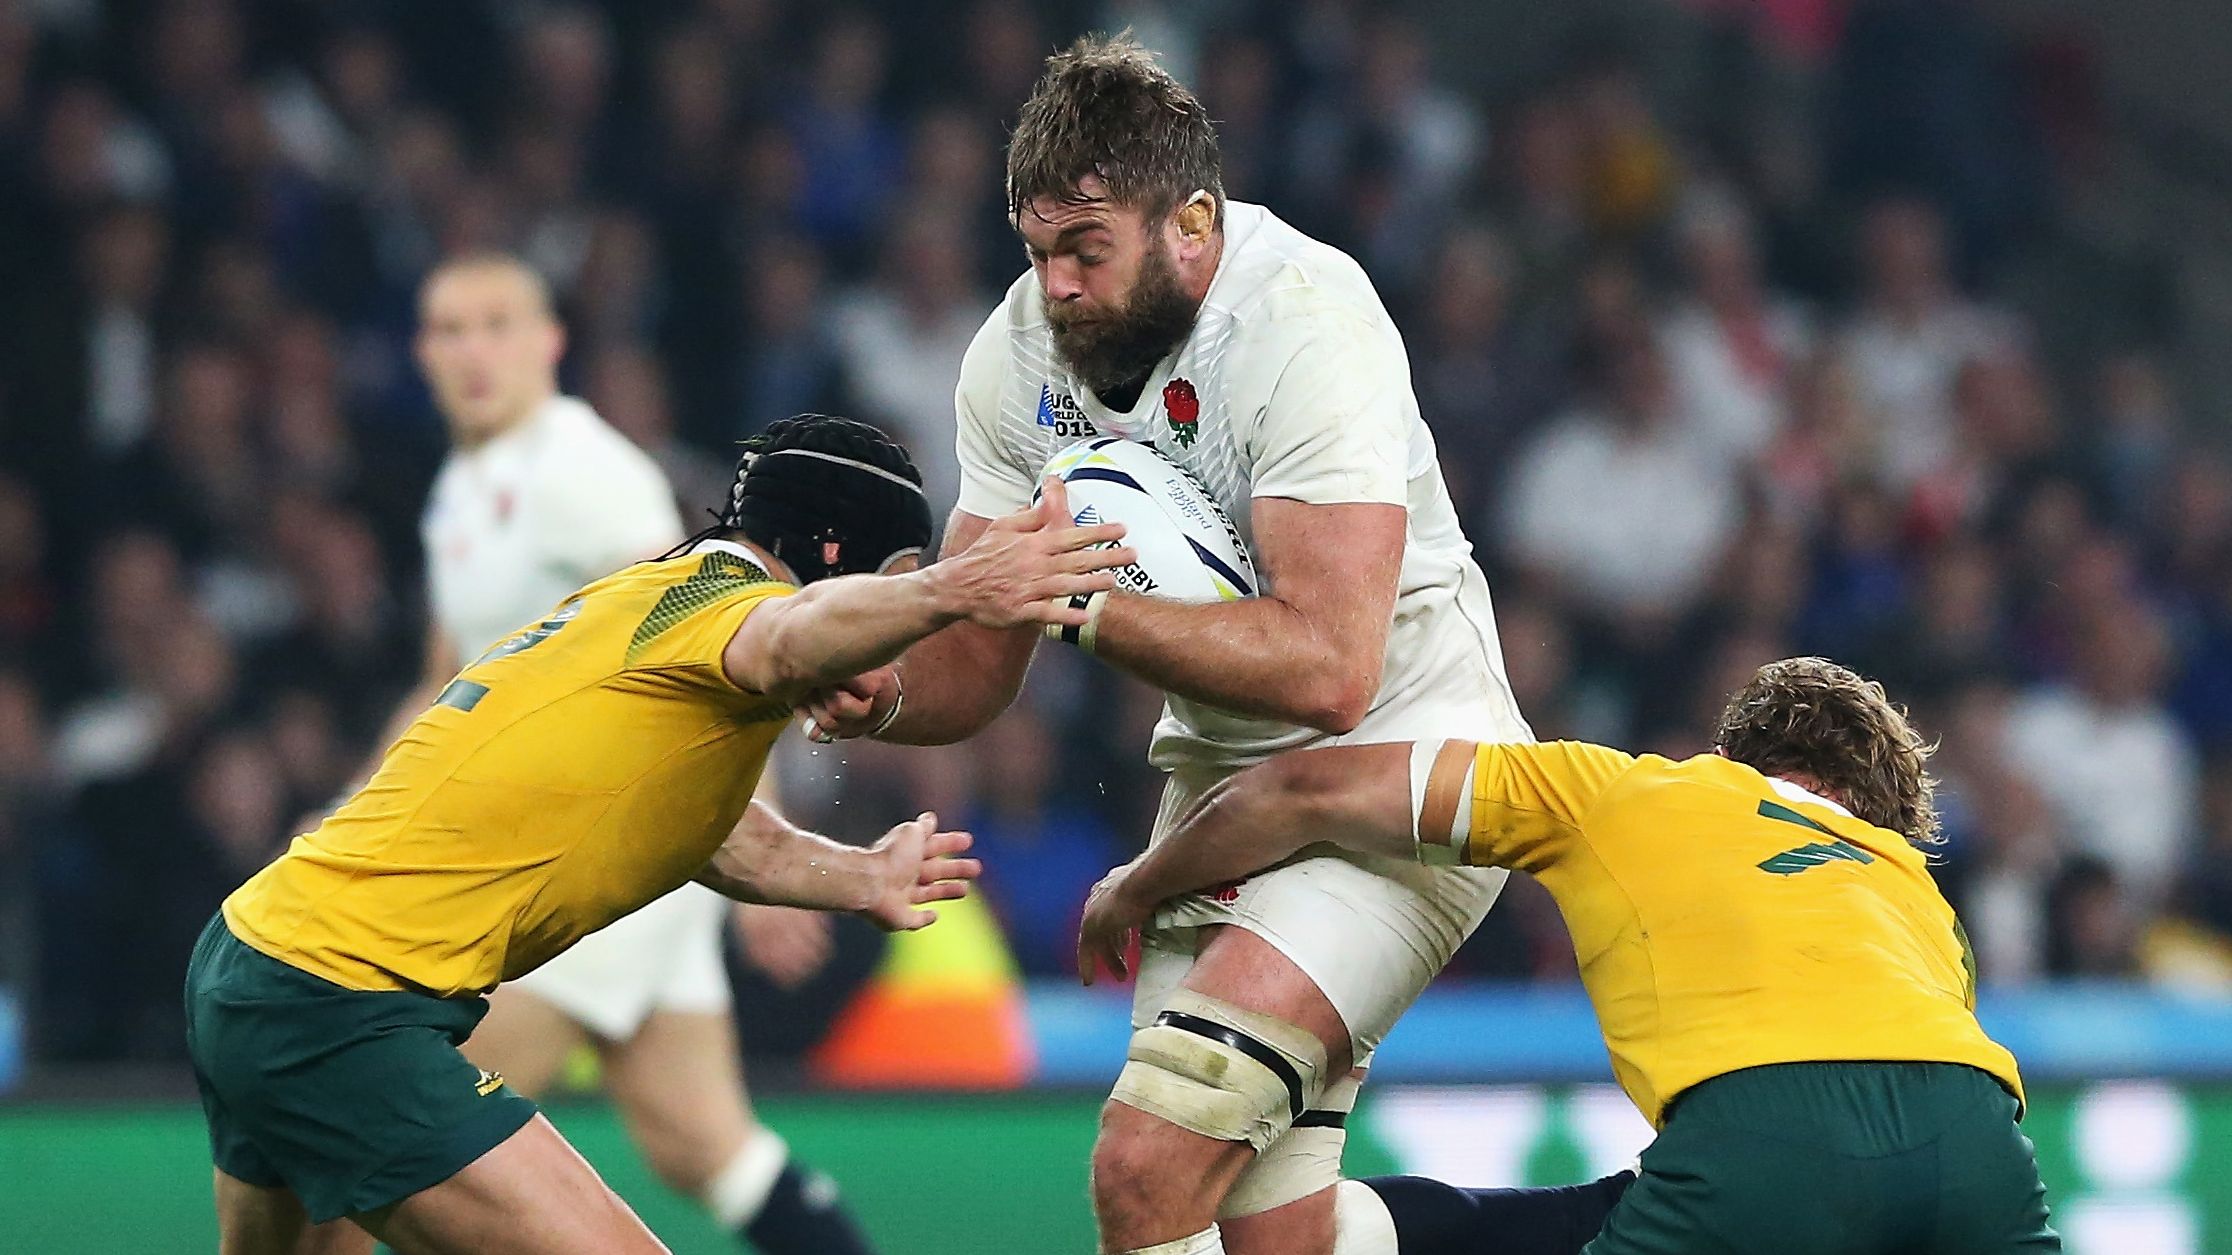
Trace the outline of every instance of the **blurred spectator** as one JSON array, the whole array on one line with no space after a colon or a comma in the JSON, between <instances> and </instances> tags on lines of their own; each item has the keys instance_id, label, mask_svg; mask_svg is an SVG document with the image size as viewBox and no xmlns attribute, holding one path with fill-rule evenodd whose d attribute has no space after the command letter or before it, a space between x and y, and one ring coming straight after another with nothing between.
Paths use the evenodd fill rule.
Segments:
<instances>
[{"instance_id":1,"label":"blurred spectator","mask_svg":"<svg viewBox=\"0 0 2232 1255\"><path fill-rule=\"evenodd\" d=\"M45 862L53 854L54 832L61 821L64 803L48 756L49 736L40 699L30 680L21 672L0 668L0 990L22 991L33 975L34 935L38 882Z\"/></svg>"},{"instance_id":2,"label":"blurred spectator","mask_svg":"<svg viewBox=\"0 0 2232 1255\"><path fill-rule=\"evenodd\" d=\"M1734 484L1724 461L1700 450L1682 433L1664 357L1650 334L1638 332L1604 348L1595 394L1583 406L1554 419L1518 460L1498 529L1515 559L1572 588L1583 606L1624 621L1664 621L1684 611L1702 588L1739 520Z\"/></svg>"},{"instance_id":3,"label":"blurred spectator","mask_svg":"<svg viewBox=\"0 0 2232 1255\"><path fill-rule=\"evenodd\" d=\"M2044 184L2045 157L2037 124L2021 112L2024 92L2011 42L1991 29L1984 6L1931 0L1856 0L1850 11L1833 74L1827 114L1831 135L1831 165L1843 187L1863 194L1904 187L1931 187L1953 213L1967 251L1981 262L2013 248L2036 219Z\"/></svg>"},{"instance_id":4,"label":"blurred spectator","mask_svg":"<svg viewBox=\"0 0 2232 1255\"><path fill-rule=\"evenodd\" d=\"M1284 200L1286 168L1285 133L1283 128L1281 68L1275 51L1262 37L1243 31L1226 31L1213 38L1205 56L1216 72L1197 81L1198 93L1218 124L1219 146L1227 194L1240 199L1276 205Z\"/></svg>"},{"instance_id":5,"label":"blurred spectator","mask_svg":"<svg viewBox=\"0 0 2232 1255\"><path fill-rule=\"evenodd\" d=\"M2072 860L2062 868L2048 889L2047 972L2060 978L2133 979L2141 974L2139 954L2140 924L2138 911L2108 861L2088 854Z\"/></svg>"},{"instance_id":6,"label":"blurred spectator","mask_svg":"<svg viewBox=\"0 0 2232 1255\"><path fill-rule=\"evenodd\" d=\"M1861 228L1862 286L1858 315L1844 332L1842 348L1875 431L1875 469L1894 484L1907 484L1945 463L1952 454L1956 440L1951 401L1959 367L1994 344L1990 318L1959 295L1949 272L1942 219L1924 202L1895 198L1871 205Z\"/></svg>"},{"instance_id":7,"label":"blurred spectator","mask_svg":"<svg viewBox=\"0 0 2232 1255\"><path fill-rule=\"evenodd\" d=\"M2160 702L2169 645L2158 617L2140 604L2126 603L2097 611L2080 629L2069 682L2037 686L2016 702L2007 718L2006 745L2009 767L2027 779L2046 798L2077 845L2102 862L2117 883L2117 891L2148 907L2160 902L2192 851L2198 786L2194 751Z\"/></svg>"},{"instance_id":8,"label":"blurred spectator","mask_svg":"<svg viewBox=\"0 0 2232 1255\"><path fill-rule=\"evenodd\" d=\"M1697 441L1739 463L1755 458L1775 440L1786 418L1791 382L1810 345L1804 320L1793 303L1765 290L1748 215L1727 193L1707 193L1693 197L1677 224L1688 291L1666 321L1663 335L1684 421Z\"/></svg>"},{"instance_id":9,"label":"blurred spectator","mask_svg":"<svg viewBox=\"0 0 2232 1255\"><path fill-rule=\"evenodd\" d=\"M81 248L81 269L87 308L82 345L85 414L93 451L111 457L136 443L147 433L156 397L155 308L165 275L169 242L167 227L158 215L143 207L125 207L111 211L97 222Z\"/></svg>"},{"instance_id":10,"label":"blurred spectator","mask_svg":"<svg viewBox=\"0 0 2232 1255\"><path fill-rule=\"evenodd\" d=\"M1002 918L1017 960L1028 974L1067 977L1075 972L1076 928L1087 892L1108 870L1130 857L1098 809L1064 800L1056 791L1058 745L1052 730L1025 706L1006 713L981 735L978 758L983 763L976 800L965 812L965 827L977 837L975 853L986 861L985 895Z\"/></svg>"},{"instance_id":11,"label":"blurred spectator","mask_svg":"<svg viewBox=\"0 0 2232 1255\"><path fill-rule=\"evenodd\" d=\"M1590 220L1599 235L1616 241L1631 238L1649 229L1672 204L1680 175L1673 146L1649 101L1639 66L1620 53L1607 48L1583 66L1572 87L1585 157L1584 183Z\"/></svg>"},{"instance_id":12,"label":"blurred spectator","mask_svg":"<svg viewBox=\"0 0 2232 1255\"><path fill-rule=\"evenodd\" d=\"M899 138L881 108L887 50L884 30L862 15L841 13L831 18L815 41L806 89L788 110L788 127L804 161L804 195L815 211L803 223L846 269L866 268L859 253L890 189L887 173L901 162Z\"/></svg>"},{"instance_id":13,"label":"blurred spectator","mask_svg":"<svg viewBox=\"0 0 2232 1255\"><path fill-rule=\"evenodd\" d=\"M699 526L707 510L717 509L726 498L733 470L732 463L716 459L678 439L669 405L665 374L657 358L636 344L615 344L592 356L584 374L583 397L595 411L624 436L651 455L674 488L680 515L691 530Z\"/></svg>"},{"instance_id":14,"label":"blurred spectator","mask_svg":"<svg viewBox=\"0 0 2232 1255\"><path fill-rule=\"evenodd\" d=\"M746 331L734 369L735 396L708 417L710 421L696 433L700 442L731 442L761 429L774 419L808 411L833 412L839 407L839 360L824 310L822 265L817 255L797 240L770 240L747 268Z\"/></svg>"},{"instance_id":15,"label":"blurred spectator","mask_svg":"<svg viewBox=\"0 0 2232 1255\"><path fill-rule=\"evenodd\" d=\"M60 592L49 571L46 525L37 500L26 483L0 473L0 666L28 661L45 652L62 611Z\"/></svg>"},{"instance_id":16,"label":"blurred spectator","mask_svg":"<svg viewBox=\"0 0 2232 1255\"><path fill-rule=\"evenodd\" d=\"M1320 97L1304 114L1296 129L1291 187L1298 222L1352 251L1373 270L1381 285L1404 293L1415 284L1454 203L1454 192L1482 143L1476 118L1457 97L1436 85L1426 70L1427 48L1417 28L1403 18L1380 17L1365 34L1354 81Z\"/></svg>"},{"instance_id":17,"label":"blurred spectator","mask_svg":"<svg viewBox=\"0 0 2232 1255\"><path fill-rule=\"evenodd\" d=\"M2092 398L2097 424L2090 444L2097 477L2114 517L2126 526L2146 522L2155 488L2173 460L2182 424L2160 362L2145 353L2122 353L2102 363L2094 378Z\"/></svg>"},{"instance_id":18,"label":"blurred spectator","mask_svg":"<svg viewBox=\"0 0 2232 1255\"><path fill-rule=\"evenodd\" d=\"M1468 515L1489 490L1486 481L1511 453L1529 426L1555 399L1557 365L1543 337L1524 330L1511 316L1511 260L1498 234L1483 226L1454 230L1442 247L1424 305L1422 333L1411 342L1413 375L1421 410L1437 434L1444 472L1461 513Z\"/></svg>"},{"instance_id":19,"label":"blurred spectator","mask_svg":"<svg viewBox=\"0 0 2232 1255\"><path fill-rule=\"evenodd\" d=\"M959 469L949 431L962 356L983 323L992 298L975 287L967 237L955 219L911 213L894 226L875 281L838 298L831 324L847 392L857 417L886 426L909 447L922 474L934 515L941 515L958 496Z\"/></svg>"},{"instance_id":20,"label":"blurred spectator","mask_svg":"<svg viewBox=\"0 0 2232 1255\"><path fill-rule=\"evenodd\" d=\"M1977 962L1980 981L1994 985L2025 984L2047 975L2050 937L2057 923L2050 917L2052 889L2067 858L2052 813L2026 776L2010 771L2001 756L2009 698L2007 690L1984 682L1966 687L1951 705L1942 753L1934 766L1941 779L1940 803L1950 847L1950 868L1939 865L1948 893L1961 916Z\"/></svg>"},{"instance_id":21,"label":"blurred spectator","mask_svg":"<svg viewBox=\"0 0 2232 1255\"><path fill-rule=\"evenodd\" d=\"M2008 623L2001 573L1992 549L1974 538L1958 537L1937 547L1924 565L1913 597L1906 602L1906 610L1870 654L1877 659L1877 670L1894 690L1936 694L1979 681L2012 679L2010 661L2002 652Z\"/></svg>"}]
</instances>

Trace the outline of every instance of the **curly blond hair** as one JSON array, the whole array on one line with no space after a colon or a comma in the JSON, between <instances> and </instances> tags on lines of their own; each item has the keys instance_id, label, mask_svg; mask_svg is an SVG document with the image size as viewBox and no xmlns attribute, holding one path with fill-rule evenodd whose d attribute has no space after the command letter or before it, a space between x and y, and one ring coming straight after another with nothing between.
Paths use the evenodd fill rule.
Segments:
<instances>
[{"instance_id":1,"label":"curly blond hair","mask_svg":"<svg viewBox=\"0 0 2232 1255\"><path fill-rule=\"evenodd\" d=\"M1924 846L1942 841L1933 801L1935 783L1926 768L1935 747L1911 726L1904 709L1889 700L1881 684L1822 657L1798 657L1767 663L1730 700L1715 729L1714 746L1723 754L1769 775L1800 777L1828 792L1860 818Z\"/></svg>"}]
</instances>

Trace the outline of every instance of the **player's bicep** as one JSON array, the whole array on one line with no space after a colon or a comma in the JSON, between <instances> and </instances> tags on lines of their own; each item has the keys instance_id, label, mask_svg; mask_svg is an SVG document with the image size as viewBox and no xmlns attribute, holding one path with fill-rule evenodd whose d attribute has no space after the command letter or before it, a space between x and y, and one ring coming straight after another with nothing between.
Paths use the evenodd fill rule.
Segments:
<instances>
[{"instance_id":1,"label":"player's bicep","mask_svg":"<svg viewBox=\"0 0 2232 1255\"><path fill-rule=\"evenodd\" d=\"M998 420L1006 378L1005 307L996 309L967 350L955 394L957 460L961 474L957 510L986 520L1014 512L1027 505L1036 486L1037 467L1020 464L999 438Z\"/></svg>"},{"instance_id":2,"label":"player's bicep","mask_svg":"<svg viewBox=\"0 0 2232 1255\"><path fill-rule=\"evenodd\" d=\"M1454 741L1437 746L1434 763L1425 770L1419 826L1421 857L1432 847L1435 861L1540 870L1582 836L1587 814L1606 787L1633 764L1634 758L1620 751L1581 742L1482 744ZM1437 771L1443 788L1436 792ZM1414 758L1414 779L1420 770Z\"/></svg>"}]
</instances>

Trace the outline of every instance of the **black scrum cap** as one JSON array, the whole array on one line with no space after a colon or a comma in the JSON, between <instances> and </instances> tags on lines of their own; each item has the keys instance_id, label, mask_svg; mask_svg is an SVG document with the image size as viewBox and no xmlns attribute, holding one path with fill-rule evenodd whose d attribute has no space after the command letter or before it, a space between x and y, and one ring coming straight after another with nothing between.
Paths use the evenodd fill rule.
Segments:
<instances>
[{"instance_id":1,"label":"black scrum cap","mask_svg":"<svg viewBox=\"0 0 2232 1255\"><path fill-rule=\"evenodd\" d=\"M802 584L837 575L880 572L902 557L919 554L929 544L933 525L920 474L903 447L866 423L834 416L805 415L776 421L764 433L745 441L721 525L737 531L788 565Z\"/></svg>"}]
</instances>

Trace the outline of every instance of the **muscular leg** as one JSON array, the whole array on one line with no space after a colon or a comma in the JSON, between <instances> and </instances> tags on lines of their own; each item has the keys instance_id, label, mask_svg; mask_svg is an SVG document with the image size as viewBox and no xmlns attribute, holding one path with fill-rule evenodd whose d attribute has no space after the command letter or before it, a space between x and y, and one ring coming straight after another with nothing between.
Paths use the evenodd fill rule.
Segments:
<instances>
[{"instance_id":1,"label":"muscular leg","mask_svg":"<svg viewBox=\"0 0 2232 1255\"><path fill-rule=\"evenodd\" d=\"M1131 1251L1181 1239L1211 1228L1226 1193L1254 1156L1246 1141L1218 1141L1115 1100L1107 1107L1093 1157L1093 1196L1104 1251ZM1326 1051L1326 1076L1341 1076L1350 1068L1348 1031L1330 1001L1290 960L1261 938L1240 928L1220 927L1202 931L1199 951L1181 987L1275 1019L1315 1035ZM1334 1192L1325 1188L1310 1197L1221 1225L1229 1255L1306 1255L1331 1249Z\"/></svg>"},{"instance_id":2,"label":"muscular leg","mask_svg":"<svg viewBox=\"0 0 2232 1255\"><path fill-rule=\"evenodd\" d=\"M543 1116L537 1115L509 1138L448 1179L392 1205L358 1218L358 1222L403 1255L668 1255L668 1251Z\"/></svg>"},{"instance_id":3,"label":"muscular leg","mask_svg":"<svg viewBox=\"0 0 2232 1255\"><path fill-rule=\"evenodd\" d=\"M828 1179L791 1161L782 1139L755 1121L745 1093L733 1021L727 1012L655 1011L629 1040L600 1046L606 1086L650 1166L670 1188L702 1202L724 1228L744 1233L767 1255L862 1255L870 1249L858 1226L842 1208Z\"/></svg>"},{"instance_id":4,"label":"muscular leg","mask_svg":"<svg viewBox=\"0 0 2232 1255\"><path fill-rule=\"evenodd\" d=\"M598 1044L605 1086L627 1124L632 1139L660 1179L676 1192L697 1198L758 1129L745 1097L733 1023L726 1013L658 1011L647 1017L635 1035L624 1041Z\"/></svg>"},{"instance_id":5,"label":"muscular leg","mask_svg":"<svg viewBox=\"0 0 2232 1255\"><path fill-rule=\"evenodd\" d=\"M301 1203L289 1189L251 1185L217 1169L214 1173L214 1194L219 1227L219 1255L371 1255L374 1243L371 1235L346 1219L312 1226Z\"/></svg>"},{"instance_id":6,"label":"muscular leg","mask_svg":"<svg viewBox=\"0 0 2232 1255\"><path fill-rule=\"evenodd\" d=\"M490 1009L461 1050L476 1067L501 1075L514 1091L530 1098L539 1098L555 1080L570 1053L587 1038L581 1027L555 1005L517 986L502 986L489 995Z\"/></svg>"}]
</instances>

